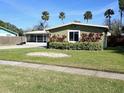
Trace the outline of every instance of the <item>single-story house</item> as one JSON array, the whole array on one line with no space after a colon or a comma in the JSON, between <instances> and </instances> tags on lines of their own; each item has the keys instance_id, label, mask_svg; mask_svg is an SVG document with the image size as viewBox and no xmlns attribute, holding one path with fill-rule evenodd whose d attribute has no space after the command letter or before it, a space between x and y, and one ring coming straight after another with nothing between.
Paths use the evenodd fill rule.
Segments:
<instances>
[{"instance_id":1,"label":"single-story house","mask_svg":"<svg viewBox=\"0 0 124 93\"><path fill-rule=\"evenodd\" d=\"M107 47L107 33L109 30L108 26L95 25L87 24L80 23L74 22L66 24L64 24L59 26L46 29L46 31L36 31L26 32L25 34L27 38L27 43L31 43L36 44L36 43L40 44L44 46L45 44L46 46L49 39L49 34L50 36L55 35L66 35L66 37L65 41L72 42L76 42L80 40L80 37L82 33L92 33L90 32L97 33L101 33L103 34L101 42L102 42L104 47Z\"/></svg>"},{"instance_id":2,"label":"single-story house","mask_svg":"<svg viewBox=\"0 0 124 93\"><path fill-rule=\"evenodd\" d=\"M0 36L9 36L13 37L18 36L18 33L15 32L5 28L0 26Z\"/></svg>"}]
</instances>

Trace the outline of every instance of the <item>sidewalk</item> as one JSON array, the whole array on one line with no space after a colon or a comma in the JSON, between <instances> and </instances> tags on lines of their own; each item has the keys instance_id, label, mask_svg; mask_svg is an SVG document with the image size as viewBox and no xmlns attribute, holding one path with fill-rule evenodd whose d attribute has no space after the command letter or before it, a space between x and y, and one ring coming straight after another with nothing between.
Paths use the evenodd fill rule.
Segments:
<instances>
[{"instance_id":1,"label":"sidewalk","mask_svg":"<svg viewBox=\"0 0 124 93\"><path fill-rule=\"evenodd\" d=\"M13 66L24 67L38 69L42 69L54 71L63 72L73 74L90 76L98 77L103 78L113 79L124 80L124 74L115 73L109 72L98 71L92 70L81 69L68 67L63 67L50 65L36 64L22 62L10 61L6 61L0 60L0 65L8 65Z\"/></svg>"},{"instance_id":2,"label":"sidewalk","mask_svg":"<svg viewBox=\"0 0 124 93\"><path fill-rule=\"evenodd\" d=\"M12 49L25 48L31 48L40 47L40 45L30 45L27 44L23 45L12 45L0 46L0 49Z\"/></svg>"}]
</instances>

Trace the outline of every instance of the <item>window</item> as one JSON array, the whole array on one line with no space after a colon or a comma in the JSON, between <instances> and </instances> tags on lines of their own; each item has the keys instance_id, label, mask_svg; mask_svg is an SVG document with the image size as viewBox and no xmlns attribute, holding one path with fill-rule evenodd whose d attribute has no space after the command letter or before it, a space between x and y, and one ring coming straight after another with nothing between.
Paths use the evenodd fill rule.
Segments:
<instances>
[{"instance_id":1,"label":"window","mask_svg":"<svg viewBox=\"0 0 124 93\"><path fill-rule=\"evenodd\" d=\"M47 37L48 36L44 35L44 41L42 42L47 42Z\"/></svg>"},{"instance_id":2,"label":"window","mask_svg":"<svg viewBox=\"0 0 124 93\"><path fill-rule=\"evenodd\" d=\"M43 42L43 35L38 35L37 38L37 42Z\"/></svg>"},{"instance_id":3,"label":"window","mask_svg":"<svg viewBox=\"0 0 124 93\"><path fill-rule=\"evenodd\" d=\"M43 34L44 35L38 35L37 38L37 42L47 42L47 36Z\"/></svg>"},{"instance_id":4,"label":"window","mask_svg":"<svg viewBox=\"0 0 124 93\"><path fill-rule=\"evenodd\" d=\"M73 32L69 32L69 41L79 41L79 31L71 31Z\"/></svg>"},{"instance_id":5,"label":"window","mask_svg":"<svg viewBox=\"0 0 124 93\"><path fill-rule=\"evenodd\" d=\"M36 42L36 35L31 35L29 36L28 37L28 42Z\"/></svg>"},{"instance_id":6,"label":"window","mask_svg":"<svg viewBox=\"0 0 124 93\"><path fill-rule=\"evenodd\" d=\"M45 34L41 34L43 35L27 35L27 42L39 42L43 43L47 42L47 35Z\"/></svg>"}]
</instances>

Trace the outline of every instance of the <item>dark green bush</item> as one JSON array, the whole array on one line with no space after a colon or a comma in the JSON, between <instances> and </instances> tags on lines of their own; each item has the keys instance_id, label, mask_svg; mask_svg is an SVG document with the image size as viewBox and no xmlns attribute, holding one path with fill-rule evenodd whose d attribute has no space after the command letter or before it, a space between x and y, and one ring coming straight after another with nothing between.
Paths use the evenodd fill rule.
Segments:
<instances>
[{"instance_id":1,"label":"dark green bush","mask_svg":"<svg viewBox=\"0 0 124 93\"><path fill-rule=\"evenodd\" d=\"M101 43L97 42L79 42L75 43L61 42L49 42L49 48L58 49L62 49L75 50L102 50L103 48Z\"/></svg>"}]
</instances>

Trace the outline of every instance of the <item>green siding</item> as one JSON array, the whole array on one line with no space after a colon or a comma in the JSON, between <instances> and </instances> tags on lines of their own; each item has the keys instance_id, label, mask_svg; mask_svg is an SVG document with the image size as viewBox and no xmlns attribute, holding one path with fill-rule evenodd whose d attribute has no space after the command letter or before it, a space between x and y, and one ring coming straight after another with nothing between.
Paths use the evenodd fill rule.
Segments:
<instances>
[{"instance_id":1,"label":"green siding","mask_svg":"<svg viewBox=\"0 0 124 93\"><path fill-rule=\"evenodd\" d=\"M106 33L105 35L106 29L104 28L97 27L85 26L73 25L69 25L67 26L61 27L49 30L49 31L51 34L52 35L61 35L59 36L64 35L66 35L67 37L65 40L66 41L68 41L68 35L68 30L80 30L80 34L85 33L89 33L91 32L98 33L96 32L103 33L102 40L100 40L100 41L103 46L104 47L105 47L105 43Z\"/></svg>"}]
</instances>

